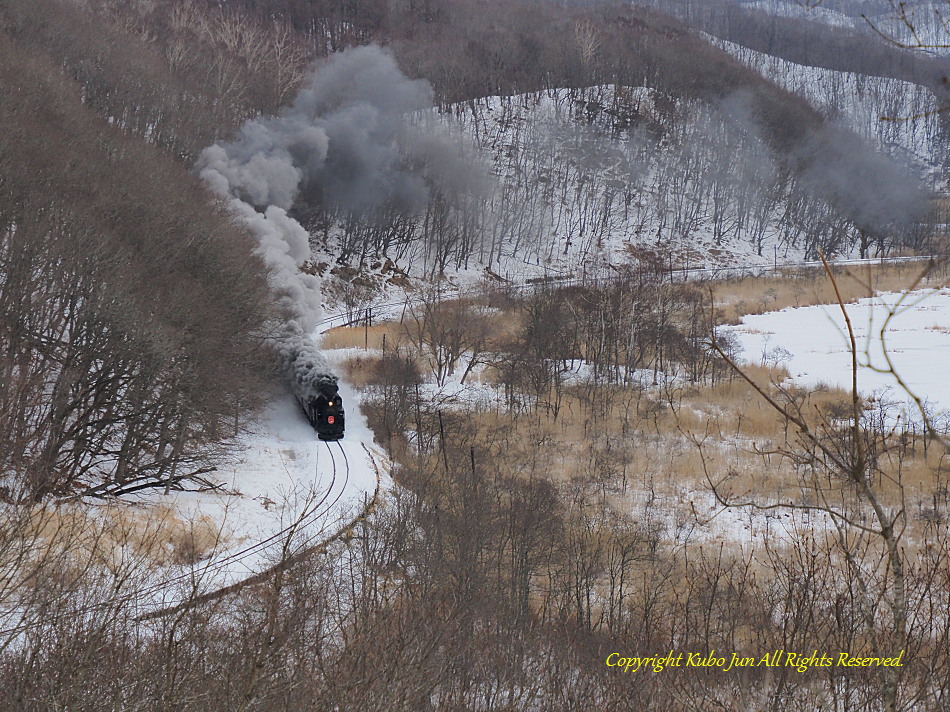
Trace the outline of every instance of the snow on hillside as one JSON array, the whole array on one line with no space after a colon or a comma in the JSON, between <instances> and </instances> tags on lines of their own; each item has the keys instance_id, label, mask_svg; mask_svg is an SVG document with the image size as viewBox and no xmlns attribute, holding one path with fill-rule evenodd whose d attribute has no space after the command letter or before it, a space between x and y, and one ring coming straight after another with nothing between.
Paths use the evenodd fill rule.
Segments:
<instances>
[{"instance_id":1,"label":"snow on hillside","mask_svg":"<svg viewBox=\"0 0 950 712\"><path fill-rule=\"evenodd\" d=\"M743 7L763 12L774 16L809 20L835 26L855 28L864 21L852 14L841 12L839 8L833 8L824 4L818 4L813 1L809 3L789 2L784 2L773 0L763 0L754 2L740 3ZM880 7L880 3L869 3L873 5Z\"/></svg>"},{"instance_id":2,"label":"snow on hillside","mask_svg":"<svg viewBox=\"0 0 950 712\"><path fill-rule=\"evenodd\" d=\"M908 403L908 398L891 374L879 372L887 368L882 349L881 331L890 309L898 306L895 317L889 322L883 341L898 373L913 393L925 400L932 414L942 423L950 408L950 288L913 292L901 301L901 294L889 293L847 305L847 310L855 330L859 355L859 391L875 397L875 407L886 411L885 415L893 423L900 414L902 422L920 422L920 416ZM781 311L745 317L740 325L724 328L738 337L745 361L754 363L766 362L784 364L795 382L809 387L823 383L849 389L851 359L843 316L837 304L785 309Z\"/></svg>"},{"instance_id":3,"label":"snow on hillside","mask_svg":"<svg viewBox=\"0 0 950 712\"><path fill-rule=\"evenodd\" d=\"M946 189L943 167L950 158L950 149L943 117L934 111L939 108L931 91L918 85L893 79L871 78L861 75L801 65L713 38L708 38L713 42L765 77L786 89L803 97L831 118L855 132L878 150L912 166L920 173L929 175L931 190Z\"/></svg>"},{"instance_id":4,"label":"snow on hillside","mask_svg":"<svg viewBox=\"0 0 950 712\"><path fill-rule=\"evenodd\" d=\"M756 0L747 3L740 0L739 5L777 17L794 18L839 27L845 27L860 31L873 27L894 43L901 43L913 46L919 43L938 53L946 53L948 48L944 47L950 40L950 34L940 18L946 12L946 3L941 0L903 0L897 3L886 0Z\"/></svg>"},{"instance_id":5,"label":"snow on hillside","mask_svg":"<svg viewBox=\"0 0 950 712\"><path fill-rule=\"evenodd\" d=\"M891 42L914 47L919 45L934 54L947 54L950 49L950 33L945 23L947 6L945 0L903 0L899 2L885 1L874 1L866 3L857 3L851 0L850 13L855 18L859 26L872 26ZM822 14L818 17L824 22L826 17ZM860 17L862 13L867 19Z\"/></svg>"},{"instance_id":6,"label":"snow on hillside","mask_svg":"<svg viewBox=\"0 0 950 712\"><path fill-rule=\"evenodd\" d=\"M483 156L495 180L495 190L474 211L472 232L481 235L472 261L516 282L537 275L578 275L655 251L670 251L677 267L744 265L800 260L818 247L842 257L854 254L857 232L847 217L825 203L774 161L741 94L714 106L672 99L646 87L599 86L480 98L456 105L443 113L418 117L434 131L453 133ZM900 114L933 108L932 99L916 87L895 82L873 86L859 77L794 69L759 57L764 71L786 76L786 84L820 102L869 139L868 153L876 145L902 162L913 162L916 171L936 173L944 134L935 116L921 122L879 122L880 113ZM426 254L410 262L417 271L430 260ZM470 267L467 260L454 269ZM855 92L860 99L844 99Z\"/></svg>"},{"instance_id":7,"label":"snow on hillside","mask_svg":"<svg viewBox=\"0 0 950 712\"><path fill-rule=\"evenodd\" d=\"M463 134L488 160L498 188L486 207L486 237L480 260L505 276L520 278L542 274L573 273L620 261L641 248L672 248L678 264L713 265L771 261L773 254L770 244L780 238L778 206L752 218L748 195L737 196L736 185L763 192L773 175L756 140L733 135L720 117L697 106L666 105L645 87L604 86L530 93L510 97L492 96L460 104L437 118L441 129ZM802 253L789 243L780 251L797 260ZM683 118L677 126L673 116Z\"/></svg>"}]
</instances>

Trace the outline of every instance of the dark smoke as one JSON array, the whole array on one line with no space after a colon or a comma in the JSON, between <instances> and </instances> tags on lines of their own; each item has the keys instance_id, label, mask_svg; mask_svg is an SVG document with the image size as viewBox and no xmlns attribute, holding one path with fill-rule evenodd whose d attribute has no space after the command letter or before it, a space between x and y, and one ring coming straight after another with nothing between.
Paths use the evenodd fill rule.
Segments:
<instances>
[{"instance_id":1,"label":"dark smoke","mask_svg":"<svg viewBox=\"0 0 950 712\"><path fill-rule=\"evenodd\" d=\"M906 230L926 215L929 208L921 179L907 167L879 152L847 128L830 123L823 123L793 145L786 160L802 184L813 197L826 203L861 230L876 234L899 233ZM750 91L737 91L719 103L717 108L725 117L743 130L765 142L763 125L756 115L756 99Z\"/></svg>"},{"instance_id":2,"label":"dark smoke","mask_svg":"<svg viewBox=\"0 0 950 712\"><path fill-rule=\"evenodd\" d=\"M825 200L862 230L875 233L902 232L927 213L928 206L921 180L891 158L875 151L851 131L832 125L826 125L801 143L793 153L792 160L803 182L815 196Z\"/></svg>"},{"instance_id":3,"label":"dark smoke","mask_svg":"<svg viewBox=\"0 0 950 712\"><path fill-rule=\"evenodd\" d=\"M301 334L288 334L275 342L275 347L293 393L303 403L307 403L311 398L315 398L322 389L321 386L336 386L338 379L332 372L329 364L319 349L308 336Z\"/></svg>"},{"instance_id":4,"label":"dark smoke","mask_svg":"<svg viewBox=\"0 0 950 712\"><path fill-rule=\"evenodd\" d=\"M286 325L274 343L298 395L311 392L322 377L331 377L326 362L308 337L318 322L321 300L320 281L299 269L310 258L309 233L287 213L301 203L368 216L383 205L412 213L426 206L431 182L463 191L478 189L480 175L459 149L445 140L412 127L408 114L432 108L432 90L425 81L407 79L387 52L376 46L366 46L342 52L311 68L294 103L276 116L247 121L236 140L204 149L196 168L213 190L229 200L233 210L260 240L259 253L271 269L271 284Z\"/></svg>"},{"instance_id":5,"label":"dark smoke","mask_svg":"<svg viewBox=\"0 0 950 712\"><path fill-rule=\"evenodd\" d=\"M199 160L200 174L221 192L230 194L258 208L273 205L288 211L298 199L327 208L366 214L385 204L409 212L416 212L425 206L429 193L426 179L458 185L473 190L471 163L443 138L425 135L411 127L406 115L432 107L432 91L427 82L406 78L389 54L377 46L364 46L334 55L324 64L311 69L295 102L277 116L248 121L236 141L206 149Z\"/></svg>"}]
</instances>

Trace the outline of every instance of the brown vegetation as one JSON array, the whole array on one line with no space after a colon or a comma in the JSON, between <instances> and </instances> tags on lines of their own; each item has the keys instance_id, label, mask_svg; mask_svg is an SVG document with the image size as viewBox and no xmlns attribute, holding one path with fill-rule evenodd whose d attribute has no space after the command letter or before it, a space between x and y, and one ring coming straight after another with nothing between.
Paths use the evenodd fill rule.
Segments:
<instances>
[{"instance_id":1,"label":"brown vegetation","mask_svg":"<svg viewBox=\"0 0 950 712\"><path fill-rule=\"evenodd\" d=\"M781 418L768 414L749 385L719 369L702 369L696 382L623 381L615 368L591 369L586 383L548 382L553 394L537 399L520 385L508 384L521 406L498 405L475 412L437 406L416 386L439 365L425 358L426 349L394 323L374 327L380 342L359 364L371 401L365 410L395 459L398 488L331 548L234 596L148 621L135 621L143 553L131 546L120 567L72 570L53 558L35 561L14 555L30 529L3 532L6 568L50 587L19 586L15 598L5 597L1 689L11 709L103 709L119 696L151 710L313 709L370 710L588 710L593 703L611 710L705 710L719 706L819 708L833 698L841 710L881 710L882 680L876 669L761 667L730 671L677 666L660 672L622 672L604 665L608 655L665 655L668 651L760 657L775 650L861 655L903 652L904 665L891 680L901 702L937 711L947 690L946 577L950 550L944 526L948 503L935 488L916 512L903 580L912 616L900 641L888 635L888 615L867 611L867 600L890 596L889 575L870 540L851 530L843 540L817 519L772 518L769 537L729 529L719 533L700 483L735 466L739 475L717 485L720 495L751 494L766 501L799 495L797 473L779 456L755 469L754 443L790 447ZM478 301L453 304L513 325L503 339L490 342L496 376L505 388L502 348L559 359L567 346L597 352L593 325L576 342L541 341L530 325L555 302L547 289L532 295L497 294L490 312ZM895 435L882 455L901 465L908 501L946 480L933 442L920 435L905 442ZM818 429L848 414L850 401L841 391L785 391ZM564 294L573 305L612 303L609 284ZM758 366L747 373L776 395L784 373ZM665 345L644 355L674 367L674 351ZM178 582L186 596L201 596L199 568L193 580ZM363 334L356 328L334 335L349 346ZM288 540L283 555L293 558L297 541ZM921 474L938 464L936 481ZM701 450L690 442L709 435ZM845 566L844 551L859 567ZM720 470L711 455L727 461Z\"/></svg>"},{"instance_id":2,"label":"brown vegetation","mask_svg":"<svg viewBox=\"0 0 950 712\"><path fill-rule=\"evenodd\" d=\"M835 290L828 280L817 278L817 269L781 270L774 276L740 277L713 281L710 286L717 304L728 323L738 323L743 316L781 310L785 308L835 303L836 297ZM841 296L848 303L884 292L900 292L908 285L927 263L922 260L902 262L839 267L834 270ZM950 281L946 261L937 261L920 284L922 288L936 289L946 286Z\"/></svg>"},{"instance_id":3,"label":"brown vegetation","mask_svg":"<svg viewBox=\"0 0 950 712\"><path fill-rule=\"evenodd\" d=\"M707 348L718 317L695 284L669 284L656 265L627 270L618 280L519 294L503 290L464 302L426 294L396 323L336 332L331 342L380 349L351 368L368 385L370 421L395 458L397 487L379 510L321 552L229 597L146 621L139 615L170 591L201 602L203 575L196 562L219 538L201 523L166 548L167 531L153 522L154 536L133 517L89 518L9 504L74 493L105 477L95 494L175 482L213 464L212 450L253 407L263 385L260 341L267 329L266 278L242 231L215 209L181 162L256 112L271 112L292 93L304 58L372 39L388 40L412 72L432 77L443 102L503 91L592 83L657 84L660 112L677 113L676 97L715 101L739 89L752 91L769 146L782 153L821 122L811 108L758 79L675 22L636 8L570 9L532 3L394 2L132 3L13 0L0 7L0 471L5 478L0 526L0 696L9 710L456 710L704 710L720 708L874 710L898 699L905 708L940 710L950 691L946 462L937 432L898 434L848 416L861 405L834 392L805 393L781 385L781 372L744 368L762 391L743 386L727 367L731 351ZM603 664L608 654L735 652L756 657L773 650L895 654L904 647L906 666L887 678L862 668L710 670L622 673ZM857 517L842 528L794 527L749 549L699 532L709 517L696 490L705 479L728 512L737 498L804 506L855 517L897 497L896 532L886 511L863 530ZM453 410L425 398L424 377L443 382L466 367L501 385L497 404L478 413ZM472 248L469 225L456 225L449 243L432 243L434 272ZM185 572L156 582L153 543ZM795 300L793 278L765 300L755 292L730 303ZM281 557L297 562L301 542L288 538ZM387 230L362 226L369 239L386 245ZM762 395L779 399L786 411L763 407ZM351 249L366 258L371 241ZM906 530L913 546L896 550Z\"/></svg>"},{"instance_id":4,"label":"brown vegetation","mask_svg":"<svg viewBox=\"0 0 950 712\"><path fill-rule=\"evenodd\" d=\"M520 409L500 397L488 408L460 409L420 397L418 370L393 370L396 361L423 365L410 348L397 355L367 354L357 365L374 395L364 411L396 460L396 479L436 513L425 530L430 538L445 519L469 521L468 527L450 529L455 546L467 539L476 549L439 555L464 570L464 561L518 561L527 567L519 580L513 568L492 564L478 584L504 610L520 599L519 615L544 631L564 620L617 642L653 640L658 650L692 641L701 647L753 656L770 647L864 650L867 656L903 649L917 661L893 675L854 676L839 669L809 672L810 678L779 681L755 677L757 706L780 700L814 705L834 688L850 709L896 708L897 700L915 699L929 709L932 692L915 692L918 682L934 690L927 664L946 669L950 662L939 650L948 637L944 626L927 620L931 597L947 594L935 580L945 574L950 548L938 525L946 516L947 451L929 433L888 431L869 402L859 425L867 453L874 452L873 498L868 499L849 477L821 467L794 433L800 430L737 374L683 383L610 381L611 368L588 370L585 383L547 384L548 392L514 390L521 395ZM819 446L845 457L853 399L849 392L826 388L804 390L787 386L787 373L764 366L749 366L742 371L800 420ZM507 506L525 496L516 491L544 486L555 503L552 509L526 505L544 513L545 533L530 529L536 558L520 558L510 529L493 541L490 533ZM911 516L901 523L904 568L896 575L878 543L889 541L834 518L857 517L869 527L875 502L902 503ZM668 671L651 698L658 710L676 689L698 710L729 693L732 678L718 673L701 692L683 671ZM524 348L531 338L532 313L550 298L544 292L503 305L503 320L520 326L492 349ZM741 547L734 533L716 526L741 501L747 539ZM504 365L511 353L494 353L494 383L508 390ZM536 358L565 357L557 349L589 342L554 340ZM868 612L870 599L886 603L888 611ZM756 513L755 506L778 507L777 513ZM878 286L896 277L874 274ZM635 684L648 687L652 680L642 675ZM716 496L709 507L709 486Z\"/></svg>"},{"instance_id":5,"label":"brown vegetation","mask_svg":"<svg viewBox=\"0 0 950 712\"><path fill-rule=\"evenodd\" d=\"M268 363L260 346L268 315L267 287L262 266L251 254L251 239L214 205L198 181L163 152L95 115L82 85L63 76L52 43L38 45L28 29L37 9L11 5L0 11L0 81L4 88L0 102L0 344L0 469L5 474L4 501L39 501L49 496L73 494L88 488L97 495L153 485L179 487L178 482L213 466L210 457L260 399ZM45 30L66 18L54 11ZM60 39L79 41L65 32Z\"/></svg>"}]
</instances>

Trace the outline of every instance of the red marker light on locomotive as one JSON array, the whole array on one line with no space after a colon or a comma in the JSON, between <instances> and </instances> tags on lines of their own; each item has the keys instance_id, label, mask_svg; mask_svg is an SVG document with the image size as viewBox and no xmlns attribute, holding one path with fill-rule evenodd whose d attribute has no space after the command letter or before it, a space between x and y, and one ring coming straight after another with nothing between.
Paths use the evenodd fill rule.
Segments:
<instances>
[{"instance_id":1,"label":"red marker light on locomotive","mask_svg":"<svg viewBox=\"0 0 950 712\"><path fill-rule=\"evenodd\" d=\"M332 416L328 416L328 421L327 419L328 424L333 424L334 422L334 416L330 415Z\"/></svg>"}]
</instances>

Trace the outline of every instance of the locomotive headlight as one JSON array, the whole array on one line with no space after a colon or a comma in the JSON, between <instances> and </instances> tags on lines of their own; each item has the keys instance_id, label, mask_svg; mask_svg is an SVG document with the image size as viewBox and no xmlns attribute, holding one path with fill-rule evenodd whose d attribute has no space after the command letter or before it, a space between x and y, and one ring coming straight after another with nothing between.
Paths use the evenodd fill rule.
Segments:
<instances>
[{"instance_id":1,"label":"locomotive headlight","mask_svg":"<svg viewBox=\"0 0 950 712\"><path fill-rule=\"evenodd\" d=\"M331 400L328 404L329 406L333 406L333 402Z\"/></svg>"}]
</instances>

